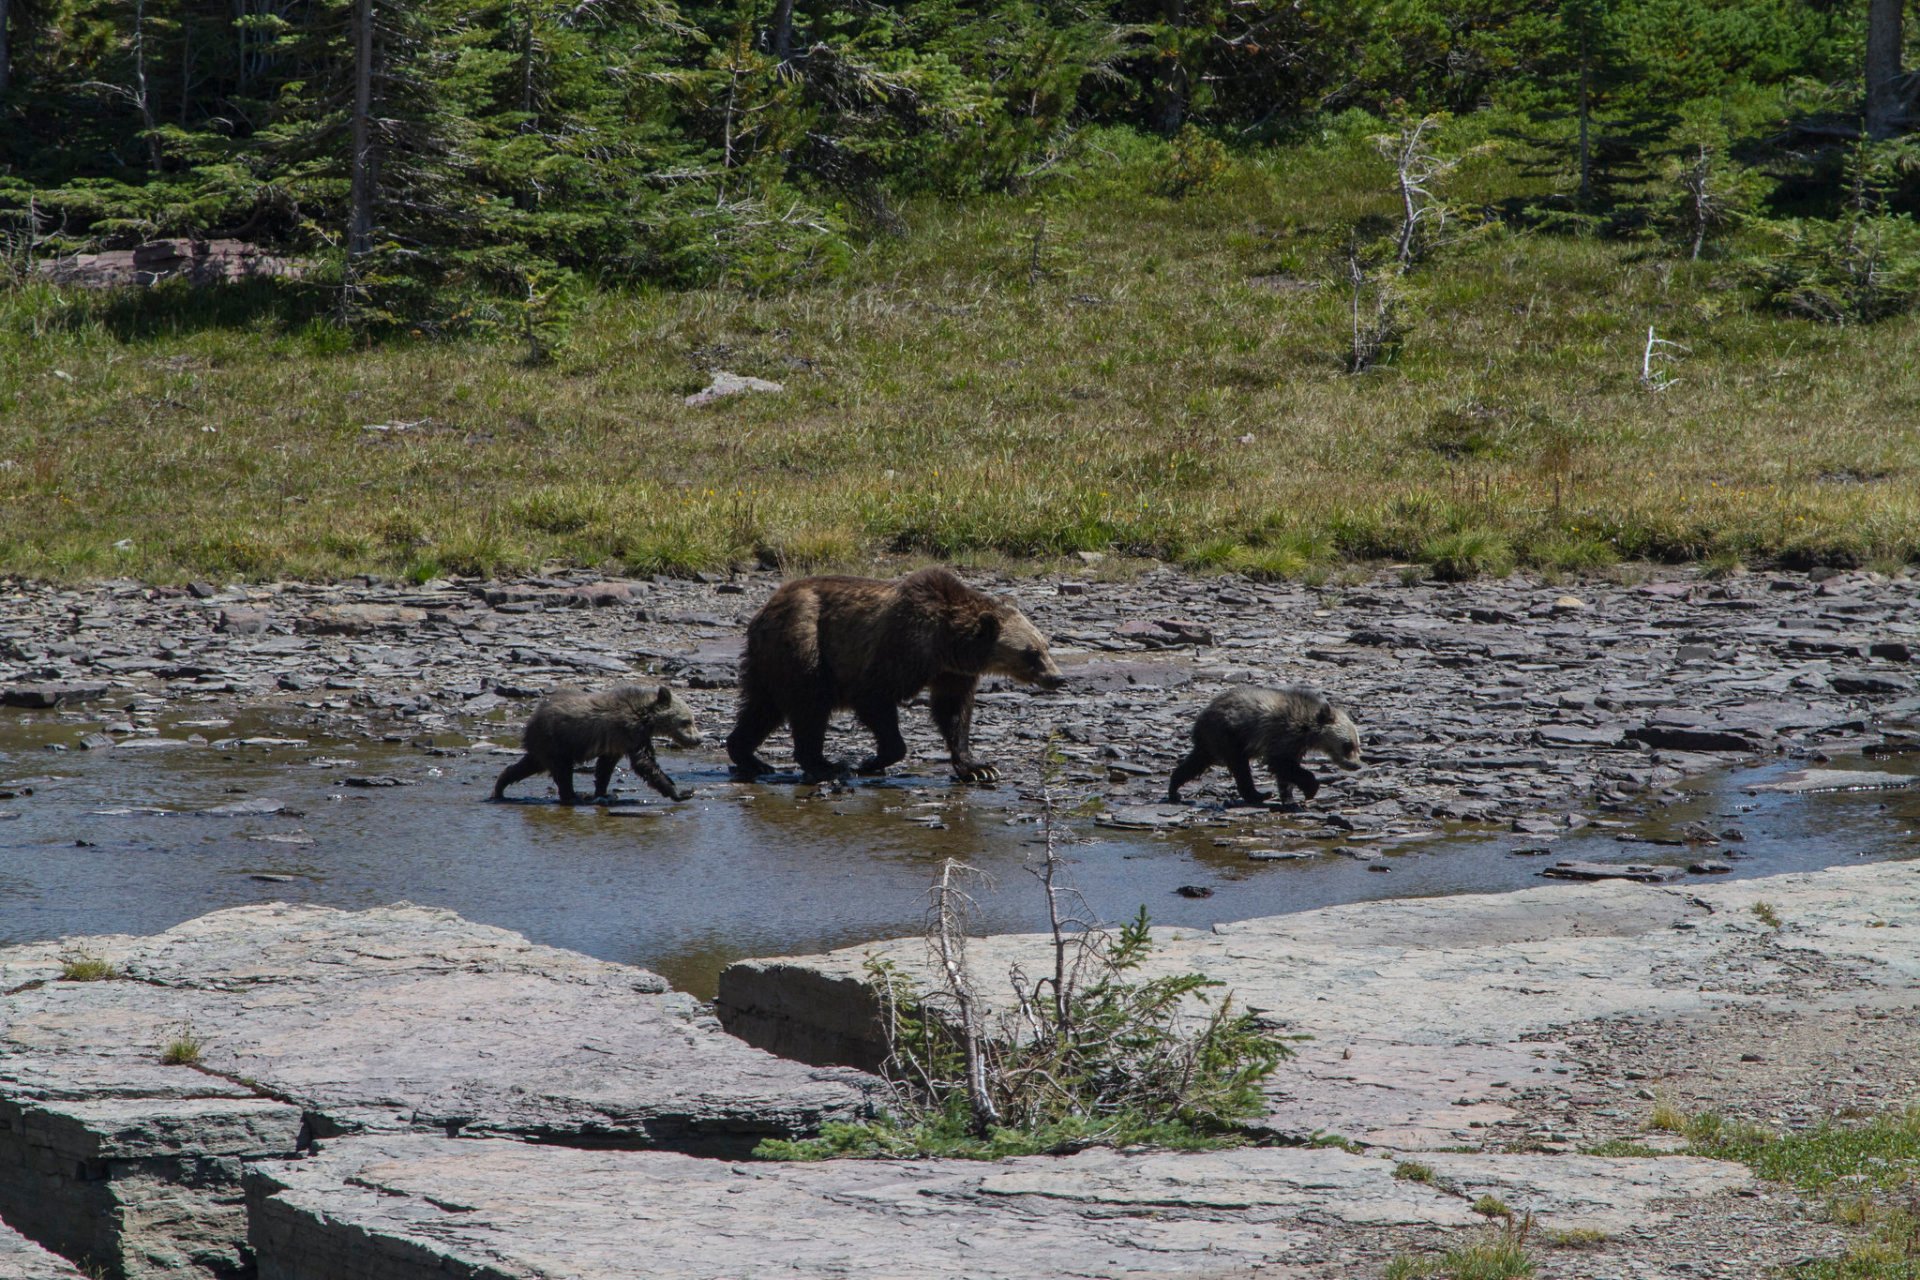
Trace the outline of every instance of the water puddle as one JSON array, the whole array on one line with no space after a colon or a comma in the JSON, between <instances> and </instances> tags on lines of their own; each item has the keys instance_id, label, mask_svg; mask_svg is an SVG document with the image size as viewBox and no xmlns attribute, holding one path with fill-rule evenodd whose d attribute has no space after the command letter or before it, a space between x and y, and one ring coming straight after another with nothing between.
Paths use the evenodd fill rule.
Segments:
<instances>
[{"instance_id":1,"label":"water puddle","mask_svg":"<svg viewBox=\"0 0 1920 1280\"><path fill-rule=\"evenodd\" d=\"M708 755L662 754L668 772L701 793L687 804L662 803L623 770L615 782L625 803L567 809L545 801L538 781L524 783L525 802L482 804L507 756L465 750L465 737L397 742L311 739L261 718L167 717L156 738L96 751L63 750L100 723L50 714L0 717L0 944L77 934L151 933L220 907L279 900L357 908L408 900L521 931L535 940L658 970L683 989L710 996L719 968L735 958L810 952L919 930L928 884L944 856L962 857L987 873L975 926L991 933L1039 928L1042 900L1024 866L1036 839L1033 807L1012 791L953 788L937 768L829 794L795 785L736 786ZM1145 905L1156 923L1196 926L1354 901L1542 886L1541 868L1558 860L1686 866L1713 859L1742 877L1920 855L1920 788L1832 793L1749 792L1807 767L1803 760L1708 776L1650 817L1593 815L1601 825L1543 834L1475 829L1433 833L1336 831L1325 824L1340 784L1331 781L1316 814L1238 816L1231 824L1157 832L1101 828L1084 816L1071 819L1070 876L1096 914L1117 922ZM1825 767L1920 775L1920 757L1837 760ZM1075 797L1099 787L1068 783Z\"/></svg>"}]
</instances>

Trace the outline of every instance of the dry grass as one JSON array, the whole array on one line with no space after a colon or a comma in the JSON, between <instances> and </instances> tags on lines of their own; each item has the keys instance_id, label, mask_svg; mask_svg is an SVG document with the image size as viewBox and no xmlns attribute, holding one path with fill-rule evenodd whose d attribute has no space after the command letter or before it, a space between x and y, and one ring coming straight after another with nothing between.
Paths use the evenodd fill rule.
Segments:
<instances>
[{"instance_id":1,"label":"dry grass","mask_svg":"<svg viewBox=\"0 0 1920 1280\"><path fill-rule=\"evenodd\" d=\"M1415 559L1458 577L1523 563L1576 572L1635 557L1898 563L1920 556L1920 320L1842 331L1742 307L1727 263L1680 263L1622 244L1503 231L1422 267L1408 296L1413 327L1398 362L1363 377L1343 374L1345 299L1322 280L1351 220L1390 209L1383 177L1362 143L1279 150L1180 202L1151 194L1147 163L1124 158L1088 172L1052 216L1057 269L1029 283L1024 200L910 208L911 236L869 245L841 283L775 297L706 292L595 296L556 364L528 368L511 344L420 337L356 352L271 286L196 300L167 292L113 300L29 287L0 301L0 570L70 578L512 571L555 560L636 571L706 568L759 555L797 568L856 563L885 551L1046 558L1089 548L1184 559L1272 576L1324 576L1339 559ZM713 366L785 381L787 393L684 408ZM1674 387L1655 394L1636 378L1647 325L1691 348ZM1461 180L1466 201L1510 192L1513 175L1492 171Z\"/></svg>"}]
</instances>

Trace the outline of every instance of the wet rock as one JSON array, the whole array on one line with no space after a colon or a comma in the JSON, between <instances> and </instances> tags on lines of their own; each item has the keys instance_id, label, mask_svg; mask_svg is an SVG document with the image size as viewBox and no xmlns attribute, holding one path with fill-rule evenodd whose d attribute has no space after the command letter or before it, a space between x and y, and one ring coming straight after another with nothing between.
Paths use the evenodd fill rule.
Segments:
<instances>
[{"instance_id":1,"label":"wet rock","mask_svg":"<svg viewBox=\"0 0 1920 1280\"><path fill-rule=\"evenodd\" d=\"M342 786L367 789L392 788L413 785L411 781L388 775L352 775L342 779Z\"/></svg>"},{"instance_id":2,"label":"wet rock","mask_svg":"<svg viewBox=\"0 0 1920 1280\"><path fill-rule=\"evenodd\" d=\"M1814 768L1795 771L1772 781L1747 788L1753 792L1807 793L1894 789L1913 786L1918 779L1911 775L1873 770L1843 770Z\"/></svg>"},{"instance_id":3,"label":"wet rock","mask_svg":"<svg viewBox=\"0 0 1920 1280\"><path fill-rule=\"evenodd\" d=\"M705 388L684 398L684 404L688 407L701 407L729 397L752 393L780 393L785 389L783 384L750 376L739 375L720 370L713 370L711 383Z\"/></svg>"},{"instance_id":4,"label":"wet rock","mask_svg":"<svg viewBox=\"0 0 1920 1280\"><path fill-rule=\"evenodd\" d=\"M1661 864L1620 864L1573 860L1563 860L1544 869L1538 874L1550 878L1591 881L1616 879L1646 883L1658 883L1677 878L1681 873L1679 868Z\"/></svg>"},{"instance_id":5,"label":"wet rock","mask_svg":"<svg viewBox=\"0 0 1920 1280\"><path fill-rule=\"evenodd\" d=\"M69 681L14 684L0 691L0 705L28 708L52 708L64 705L92 701L107 695L113 686L103 681Z\"/></svg>"},{"instance_id":6,"label":"wet rock","mask_svg":"<svg viewBox=\"0 0 1920 1280\"><path fill-rule=\"evenodd\" d=\"M1689 719L1671 718L1652 720L1642 726L1627 728L1624 738L1646 743L1649 747L1694 752L1753 752L1761 749L1761 738L1750 730L1726 726L1716 726Z\"/></svg>"},{"instance_id":7,"label":"wet rock","mask_svg":"<svg viewBox=\"0 0 1920 1280\"><path fill-rule=\"evenodd\" d=\"M1896 641L1882 641L1869 644L1869 656L1896 662L1911 662L1914 658L1914 646L1906 642Z\"/></svg>"},{"instance_id":8,"label":"wet rock","mask_svg":"<svg viewBox=\"0 0 1920 1280\"><path fill-rule=\"evenodd\" d=\"M274 800L253 798L225 803L202 810L206 815L228 817L251 816L267 816L286 812L286 807L283 802Z\"/></svg>"}]
</instances>

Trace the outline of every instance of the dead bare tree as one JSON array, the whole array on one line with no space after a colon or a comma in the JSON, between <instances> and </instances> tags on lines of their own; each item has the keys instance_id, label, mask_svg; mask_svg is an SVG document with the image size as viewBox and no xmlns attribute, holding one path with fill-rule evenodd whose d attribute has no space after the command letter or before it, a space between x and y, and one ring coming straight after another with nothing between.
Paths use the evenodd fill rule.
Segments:
<instances>
[{"instance_id":1,"label":"dead bare tree","mask_svg":"<svg viewBox=\"0 0 1920 1280\"><path fill-rule=\"evenodd\" d=\"M947 858L943 863L941 876L932 893L933 901L929 913L929 931L945 979L945 993L954 1005L964 1057L966 1087L975 1135L983 1138L1001 1118L988 1085L985 1038L972 978L965 957L967 926L974 902L956 882L957 877L980 874L957 859Z\"/></svg>"}]
</instances>

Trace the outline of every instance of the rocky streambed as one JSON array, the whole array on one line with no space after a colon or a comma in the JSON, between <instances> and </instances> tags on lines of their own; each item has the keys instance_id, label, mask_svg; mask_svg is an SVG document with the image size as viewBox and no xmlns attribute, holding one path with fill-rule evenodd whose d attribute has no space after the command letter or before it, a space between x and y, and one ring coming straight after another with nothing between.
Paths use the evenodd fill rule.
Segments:
<instances>
[{"instance_id":1,"label":"rocky streambed","mask_svg":"<svg viewBox=\"0 0 1920 1280\"><path fill-rule=\"evenodd\" d=\"M1073 879L1100 915L1195 926L1359 899L1523 887L1558 860L1651 866L1657 876L1751 875L1902 854L1920 805L1913 793L1747 794L1805 766L1869 769L1886 784L1904 783L1914 768L1913 583L1865 575L1754 575L1715 583L1681 575L1641 583L1405 585L1393 578L1319 590L1153 570L1109 582L1085 574L975 580L1011 595L1051 636L1073 683L1060 694L988 685L975 734L1012 779L997 790L952 787L923 710L904 715L913 755L892 777L840 790L731 782L716 744L730 723L740 631L776 579L598 581L582 576L498 582L155 588L124 582L67 591L14 583L0 597L0 852L0 943L103 930L147 934L216 907L282 899L336 907L425 900L559 945L656 969L681 988L708 996L726 962L911 932L939 857L965 856L997 877L982 899L982 928L1018 932L1040 922L1027 876L1042 742L1055 733L1064 762L1053 786L1073 834ZM621 771L621 804L567 813L526 785L526 804L479 805L534 697L555 685L660 676L687 690L715 746L662 757L697 798L665 805ZM1319 800L1298 813L1230 808L1231 783L1216 770L1178 807L1158 803L1194 710L1233 681L1318 683L1350 705L1368 735L1370 767L1330 778ZM844 730L834 744L847 756L868 745Z\"/></svg>"},{"instance_id":2,"label":"rocky streambed","mask_svg":"<svg viewBox=\"0 0 1920 1280\"><path fill-rule=\"evenodd\" d=\"M905 716L913 755L899 777L846 790L729 782L715 752L664 757L700 798L591 808L477 803L530 700L550 687L659 675L686 689L714 739L725 734L741 626L776 580L455 582L186 588L7 586L0 609L0 942L0 1133L0 1258L26 1275L68 1275L39 1245L121 1276L412 1277L824 1275L1374 1275L1393 1251L1457 1238L1482 1193L1596 1236L1545 1256L1543 1276L1751 1275L1770 1263L1833 1250L1845 1234L1738 1167L1686 1159L1602 1159L1581 1149L1640 1129L1654 1094L1788 1124L1906 1101L1915 987L1916 869L1900 861L1768 877L1766 871L1911 856L1914 584L1862 574L1580 584L1278 586L1160 571L975 580L1012 596L1049 635L1073 683L1060 694L988 686L975 739L1012 777L997 791L950 787L923 715ZM874 1105L872 1012L853 974L876 947L912 966L919 889L948 852L1017 872L1033 841L1041 745L1053 736L1065 762L1049 784L1073 834L1074 876L1111 919L1146 900L1163 926L1154 963L1216 975L1275 1023L1311 1038L1271 1088L1261 1147L1199 1155L1092 1152L1066 1160L775 1167L741 1158L762 1135L803 1133ZM1231 783L1217 772L1181 807L1157 803L1195 707L1235 681L1317 683L1348 703L1368 734L1370 764L1297 813L1227 808ZM1638 866L1657 883L1566 884L1494 896L1560 860ZM986 969L1031 951L1032 894L987 916ZM718 976L714 1011L675 990ZM1417 1155L1436 1180L1394 1178L1396 1162ZM1332 1132L1353 1150L1287 1146Z\"/></svg>"}]
</instances>

